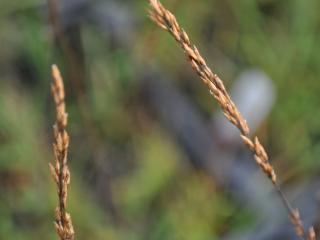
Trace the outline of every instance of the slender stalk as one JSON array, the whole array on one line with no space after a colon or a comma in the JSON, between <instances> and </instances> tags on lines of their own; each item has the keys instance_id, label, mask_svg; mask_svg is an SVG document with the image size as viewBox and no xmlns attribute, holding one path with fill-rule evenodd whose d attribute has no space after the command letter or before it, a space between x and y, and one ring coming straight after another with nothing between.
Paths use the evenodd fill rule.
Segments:
<instances>
[{"instance_id":1,"label":"slender stalk","mask_svg":"<svg viewBox=\"0 0 320 240\"><path fill-rule=\"evenodd\" d=\"M298 210L293 208L281 190L277 182L277 177L273 167L269 162L269 158L264 148L257 137L250 138L250 130L246 122L233 102L225 87L223 82L208 66L198 50L191 42L186 32L181 28L174 15L168 10L157 0L149 0L151 8L149 12L151 19L162 28L169 32L178 43L179 43L192 67L206 86L207 86L210 92L219 104L226 118L239 129L241 138L246 146L253 154L256 162L262 171L270 180L274 186L282 200L286 209L295 228L295 233L302 239L309 240L313 240L316 238L312 226L307 233L302 223Z\"/></svg>"},{"instance_id":2,"label":"slender stalk","mask_svg":"<svg viewBox=\"0 0 320 240\"><path fill-rule=\"evenodd\" d=\"M55 210L55 222L54 222L56 230L61 240L74 240L74 231L72 223L70 214L66 212L68 190L68 186L70 182L70 172L67 163L67 159L69 143L69 138L68 134L66 130L67 124L67 116L65 102L65 96L63 80L61 76L60 72L57 66L53 64L52 71L53 81L51 85L52 94L53 96L56 108L56 121L53 127L54 137L53 149L55 158L55 164L49 164L51 173L53 178L57 185L58 198L59 200L58 205Z\"/></svg>"}]
</instances>

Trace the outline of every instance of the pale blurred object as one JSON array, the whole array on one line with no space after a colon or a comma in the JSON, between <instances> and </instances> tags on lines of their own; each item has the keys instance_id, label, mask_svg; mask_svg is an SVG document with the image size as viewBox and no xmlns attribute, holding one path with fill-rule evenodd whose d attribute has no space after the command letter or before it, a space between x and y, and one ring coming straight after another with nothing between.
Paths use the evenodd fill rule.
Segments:
<instances>
[{"instance_id":1,"label":"pale blurred object","mask_svg":"<svg viewBox=\"0 0 320 240\"><path fill-rule=\"evenodd\" d=\"M276 92L272 81L265 73L258 69L252 69L243 71L236 80L231 90L231 95L233 100L238 107L242 115L247 121L252 133L256 131L257 129L269 114L275 101L276 96ZM242 143L238 140L239 136L238 131L235 127L225 120L225 117L220 112L215 114L213 118L215 126L215 133L219 138L223 142L231 144Z\"/></svg>"}]
</instances>

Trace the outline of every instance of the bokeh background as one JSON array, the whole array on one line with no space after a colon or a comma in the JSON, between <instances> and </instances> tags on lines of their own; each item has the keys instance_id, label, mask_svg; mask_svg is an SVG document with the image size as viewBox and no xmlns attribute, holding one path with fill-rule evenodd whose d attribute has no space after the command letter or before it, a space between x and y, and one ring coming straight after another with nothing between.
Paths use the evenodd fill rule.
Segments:
<instances>
[{"instance_id":1,"label":"bokeh background","mask_svg":"<svg viewBox=\"0 0 320 240\"><path fill-rule=\"evenodd\" d=\"M53 225L53 214L57 200L55 186L50 176L48 163L53 160L52 145L52 127L54 120L54 107L50 92L50 66L54 63L58 64L65 79L71 141L69 158L71 173L68 208L72 215L77 239L149 240L270 239L296 239L283 206L268 182L255 165L252 156L242 146L239 136L232 134L233 129L220 117L218 106L188 64L182 52L172 38L150 21L147 16L148 2L141 0L88 0L48 1L30 0L20 1L0 1L0 239L26 240L31 239L57 239ZM175 13L179 21L213 68L233 92L238 103L254 126L254 130L268 150L284 191L295 207L299 207L305 224L318 226L319 217L320 91L320 2L316 0L200 0L163 0L164 4Z\"/></svg>"}]
</instances>

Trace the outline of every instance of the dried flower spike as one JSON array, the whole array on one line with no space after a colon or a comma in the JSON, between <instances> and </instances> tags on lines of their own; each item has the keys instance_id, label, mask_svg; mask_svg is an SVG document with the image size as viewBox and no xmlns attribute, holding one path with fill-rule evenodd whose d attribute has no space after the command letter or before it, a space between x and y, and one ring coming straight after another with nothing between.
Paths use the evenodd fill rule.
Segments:
<instances>
[{"instance_id":1,"label":"dried flower spike","mask_svg":"<svg viewBox=\"0 0 320 240\"><path fill-rule=\"evenodd\" d=\"M245 145L253 152L255 160L264 174L268 177L278 192L289 214L298 236L304 239L315 239L315 235L313 230L310 230L307 237L299 215L298 210L293 210L277 183L277 177L272 165L270 164L268 156L264 148L259 141L257 137L251 138L249 137L250 130L246 122L233 102L226 89L222 80L214 73L211 70L207 65L197 48L191 42L186 32L181 28L174 15L168 10L157 0L149 0L151 8L149 14L151 19L162 28L169 32L178 43L186 55L192 67L209 90L211 95L217 100L226 118L234 125L238 128L241 133L240 135Z\"/></svg>"},{"instance_id":2,"label":"dried flower spike","mask_svg":"<svg viewBox=\"0 0 320 240\"><path fill-rule=\"evenodd\" d=\"M57 66L53 64L52 69L52 73L53 81L51 85L52 94L53 96L56 108L56 121L53 127L54 135L54 139L53 148L55 159L55 163L53 164L49 163L51 174L57 186L57 189L59 201L58 205L55 211L55 227L58 234L61 240L74 240L74 231L72 223L70 214L66 213L67 198L68 192L68 186L70 182L70 174L67 163L67 158L69 143L69 138L68 134L66 130L67 124L67 116L65 102L65 94L63 82L60 72Z\"/></svg>"},{"instance_id":3,"label":"dried flower spike","mask_svg":"<svg viewBox=\"0 0 320 240\"><path fill-rule=\"evenodd\" d=\"M316 240L316 235L313 227L311 227L310 229L309 227L308 240Z\"/></svg>"}]
</instances>

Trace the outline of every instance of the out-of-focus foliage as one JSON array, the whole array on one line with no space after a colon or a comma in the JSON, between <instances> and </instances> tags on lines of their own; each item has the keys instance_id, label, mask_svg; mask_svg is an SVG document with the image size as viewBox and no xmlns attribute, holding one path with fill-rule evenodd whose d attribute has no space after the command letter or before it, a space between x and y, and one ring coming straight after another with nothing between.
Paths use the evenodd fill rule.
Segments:
<instances>
[{"instance_id":1,"label":"out-of-focus foliage","mask_svg":"<svg viewBox=\"0 0 320 240\"><path fill-rule=\"evenodd\" d=\"M118 1L132 10L138 22L129 46L116 48L95 25L85 24L81 25L86 69L86 90L84 99L77 99L72 83L65 73L69 117L71 181L68 206L73 220L77 239L102 239L127 240L146 239L151 240L174 239L202 240L213 239L230 230L248 227L254 219L254 214L239 208L238 203L226 195L215 183L213 179L200 170L195 170L187 156L170 134L154 117L147 114L141 102L138 69L142 70L147 63L156 63L183 89L193 89L188 93L205 117L211 115L214 105L212 99L187 66L183 55L171 38L151 23L146 14L147 1ZM277 168L284 179L307 178L319 173L320 129L319 93L320 87L319 0L300 1L252 0L223 1L215 0L177 0L165 2L176 14L181 23L208 59L208 63L222 76L228 86L241 70L253 66L260 68L272 78L277 89L278 97L272 113L261 130ZM52 133L51 126L54 121L53 108L50 93L50 65L55 62L66 62L65 58L59 56L46 15L46 11L43 2L33 0L23 1L12 0L0 2L0 238L9 240L46 239L56 239L53 224L54 208L57 200L55 186L49 175L48 163L53 158L51 149Z\"/></svg>"}]
</instances>

